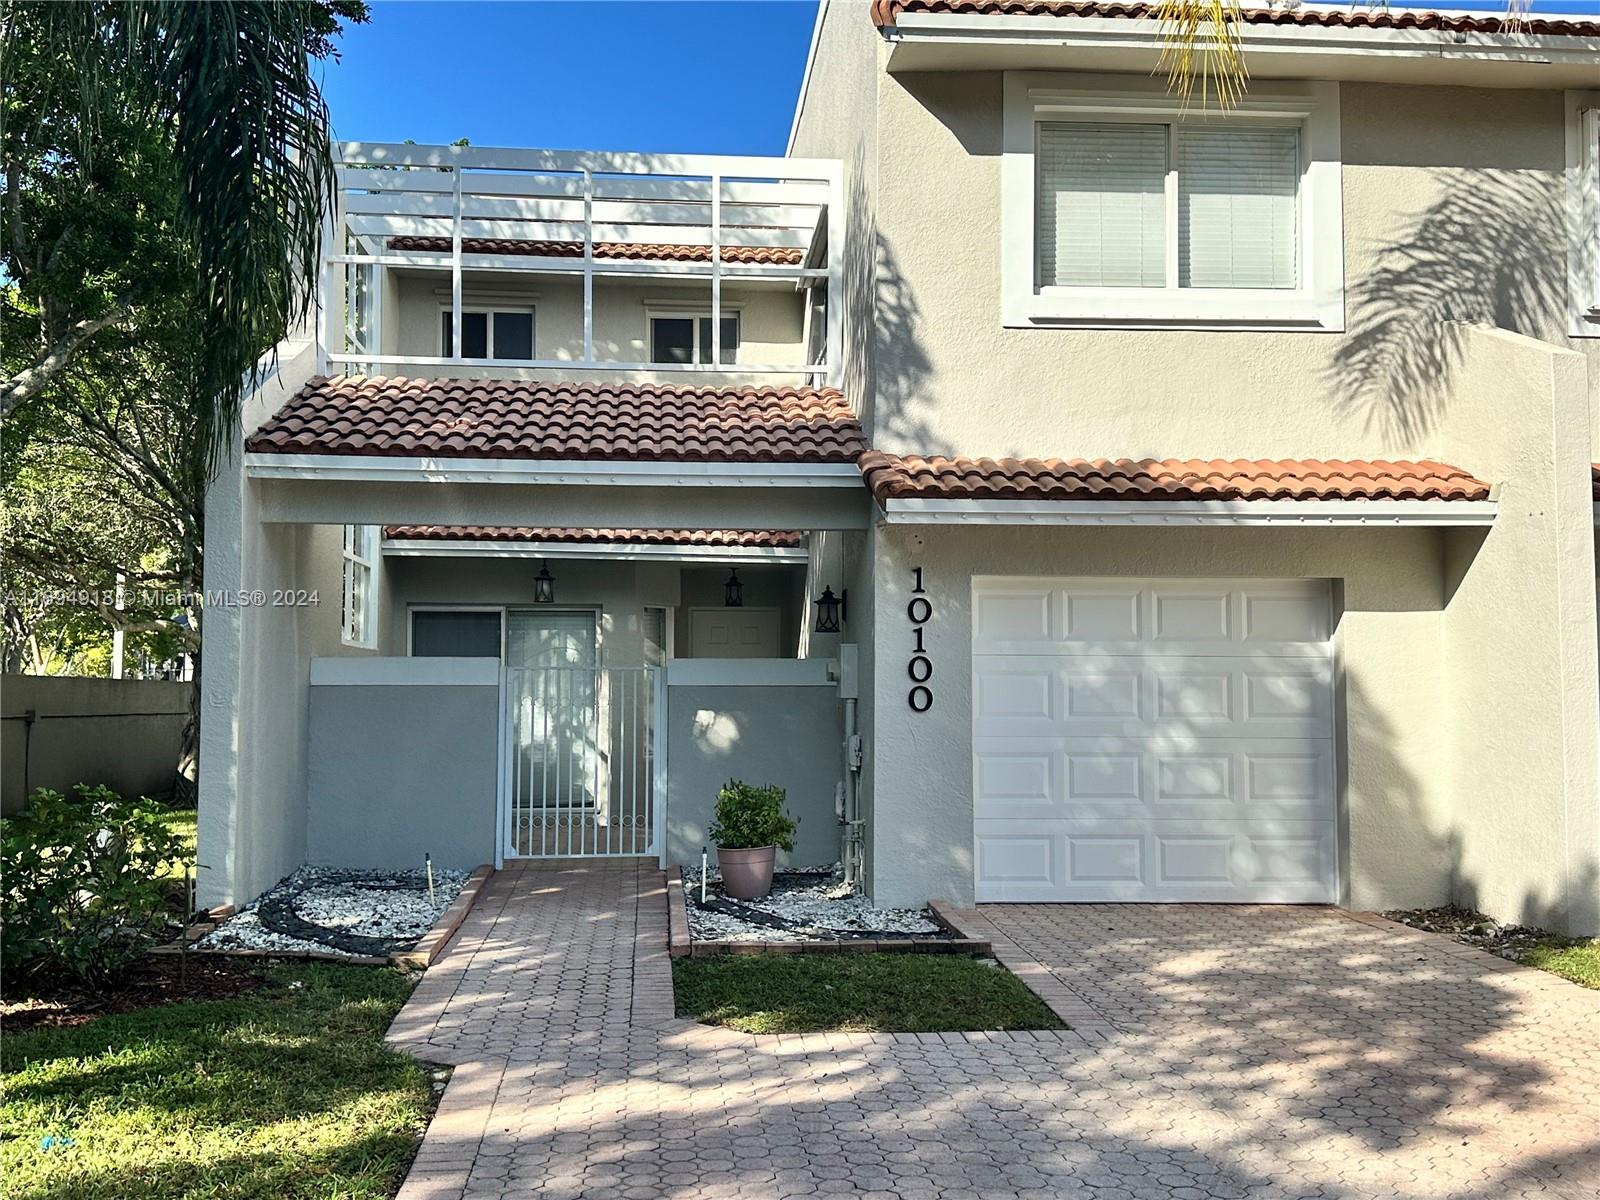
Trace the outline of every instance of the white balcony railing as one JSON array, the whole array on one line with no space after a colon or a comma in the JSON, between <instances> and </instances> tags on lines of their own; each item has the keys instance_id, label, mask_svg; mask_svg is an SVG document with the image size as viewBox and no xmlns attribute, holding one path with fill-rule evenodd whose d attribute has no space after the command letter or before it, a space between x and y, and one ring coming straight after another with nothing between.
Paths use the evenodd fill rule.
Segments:
<instances>
[{"instance_id":1,"label":"white balcony railing","mask_svg":"<svg viewBox=\"0 0 1600 1200\"><path fill-rule=\"evenodd\" d=\"M793 377L837 386L841 376L842 254L845 240L842 165L836 161L761 157L675 156L349 142L339 147L339 190L322 277L324 303L319 340L321 367L351 373L403 373L410 367L532 369L567 372L680 372ZM470 271L582 278L582 355L511 362L462 356L463 277ZM605 277L645 277L706 283L712 342L708 363L674 364L607 360L595 354L595 281ZM803 362L783 363L722 363L723 284L750 280L789 281L806 296ZM439 272L450 276L451 356L384 353L381 271L386 267ZM608 251L613 243L698 249L666 257ZM782 261L743 262L735 247L774 247ZM493 252L492 241L516 242L515 253Z\"/></svg>"}]
</instances>

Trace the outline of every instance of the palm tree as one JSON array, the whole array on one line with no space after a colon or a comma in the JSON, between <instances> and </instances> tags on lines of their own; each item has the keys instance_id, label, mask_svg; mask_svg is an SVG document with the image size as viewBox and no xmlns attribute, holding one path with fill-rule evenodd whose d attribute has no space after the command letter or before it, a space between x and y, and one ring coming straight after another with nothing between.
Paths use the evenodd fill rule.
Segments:
<instances>
[{"instance_id":1,"label":"palm tree","mask_svg":"<svg viewBox=\"0 0 1600 1200\"><path fill-rule=\"evenodd\" d=\"M101 115L110 106L136 113L169 144L180 182L175 231L189 247L199 319L194 335L202 350L196 388L207 456L213 459L229 442L239 409L242 380L251 377L261 356L304 318L313 303L323 221L335 186L328 113L313 72L313 61L329 57L342 21L365 21L365 0L99 0L59 4L41 0L0 0L0 77L7 81L0 136L6 149L8 288L29 284L15 276L36 267L39 287L52 286L48 271L63 245L35 246L32 259L19 258L24 233L18 198L29 185L28 164L58 165L64 155L91 162ZM80 278L61 290L80 304L39 302L37 352L10 367L0 385L0 418L43 391L89 340L119 326L142 299L135 263L95 302L86 302ZM28 117L62 110L76 108L76 146L29 145Z\"/></svg>"}]
</instances>

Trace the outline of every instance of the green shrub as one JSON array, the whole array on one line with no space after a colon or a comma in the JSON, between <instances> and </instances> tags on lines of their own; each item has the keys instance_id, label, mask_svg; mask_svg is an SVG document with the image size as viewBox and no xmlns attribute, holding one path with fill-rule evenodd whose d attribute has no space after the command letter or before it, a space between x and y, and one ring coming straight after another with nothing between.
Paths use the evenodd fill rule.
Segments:
<instances>
[{"instance_id":1,"label":"green shrub","mask_svg":"<svg viewBox=\"0 0 1600 1200\"><path fill-rule=\"evenodd\" d=\"M797 823L784 814L785 790L775 785L760 787L731 779L719 792L715 810L715 818L709 829L709 837L722 849L741 849L774 846L791 852Z\"/></svg>"},{"instance_id":2,"label":"green shrub","mask_svg":"<svg viewBox=\"0 0 1600 1200\"><path fill-rule=\"evenodd\" d=\"M164 865L186 853L185 843L162 822L160 812L143 801L124 800L104 786L78 785L74 800L44 788L33 792L23 813L0 822L0 863L5 864L0 886L0 964L8 981L67 977L88 983L104 980L145 952L149 938L169 917L170 885L162 879Z\"/></svg>"}]
</instances>

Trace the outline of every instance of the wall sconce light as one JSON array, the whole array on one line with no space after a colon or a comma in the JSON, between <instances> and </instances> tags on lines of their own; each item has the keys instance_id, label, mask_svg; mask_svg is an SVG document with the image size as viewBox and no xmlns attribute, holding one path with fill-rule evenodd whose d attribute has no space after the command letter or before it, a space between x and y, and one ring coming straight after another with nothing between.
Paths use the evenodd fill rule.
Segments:
<instances>
[{"instance_id":1,"label":"wall sconce light","mask_svg":"<svg viewBox=\"0 0 1600 1200\"><path fill-rule=\"evenodd\" d=\"M548 569L547 563L542 561L540 570L535 579L534 602L540 604L549 604L554 603L554 579Z\"/></svg>"},{"instance_id":2,"label":"wall sconce light","mask_svg":"<svg viewBox=\"0 0 1600 1200\"><path fill-rule=\"evenodd\" d=\"M743 594L743 583L738 578L736 568L730 568L730 574L724 585L724 607L743 607L744 603Z\"/></svg>"},{"instance_id":3,"label":"wall sconce light","mask_svg":"<svg viewBox=\"0 0 1600 1200\"><path fill-rule=\"evenodd\" d=\"M817 611L814 631L820 633L839 633L841 626L841 621L846 615L848 589L840 596L835 596L830 586L825 586L823 594L815 601Z\"/></svg>"}]
</instances>

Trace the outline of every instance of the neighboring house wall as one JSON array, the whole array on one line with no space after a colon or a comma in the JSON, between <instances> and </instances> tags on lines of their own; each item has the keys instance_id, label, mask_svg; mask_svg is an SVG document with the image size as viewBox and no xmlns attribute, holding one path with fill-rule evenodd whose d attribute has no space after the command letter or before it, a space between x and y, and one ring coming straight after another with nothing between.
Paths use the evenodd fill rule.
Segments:
<instances>
[{"instance_id":1,"label":"neighboring house wall","mask_svg":"<svg viewBox=\"0 0 1600 1200\"><path fill-rule=\"evenodd\" d=\"M3 706L3 744L0 748L0 812L9 815L22 810L24 798L35 789L46 788L69 795L76 784L103 785L125 797L164 796L173 790L194 684L149 680L7 675L0 686L0 702Z\"/></svg>"},{"instance_id":2,"label":"neighboring house wall","mask_svg":"<svg viewBox=\"0 0 1600 1200\"><path fill-rule=\"evenodd\" d=\"M878 448L899 452L1227 458L1420 456L1436 452L1452 411L1451 389L1463 371L1458 347L1432 337L1442 318L1485 321L1563 343L1567 322L1564 113L1562 92L1340 84L1346 333L1093 329L1009 329L1001 326L1001 73L884 74L877 120L880 332L874 352L877 403L869 433Z\"/></svg>"},{"instance_id":3,"label":"neighboring house wall","mask_svg":"<svg viewBox=\"0 0 1600 1200\"><path fill-rule=\"evenodd\" d=\"M367 660L360 662L314 658L311 665L305 859L310 863L359 868L421 868L426 853L438 867L468 870L494 861L499 728L499 672L496 664L473 659Z\"/></svg>"},{"instance_id":4,"label":"neighboring house wall","mask_svg":"<svg viewBox=\"0 0 1600 1200\"><path fill-rule=\"evenodd\" d=\"M709 313L710 285L699 288L664 279L645 286L597 282L594 292L594 351L597 358L623 362L650 362L649 314L686 315L701 306ZM535 356L544 359L581 359L583 354L583 296L582 285L547 274L531 285L522 279L509 284L467 277L462 300L466 308L533 307L535 311ZM737 312L741 321L738 361L753 364L803 363L806 359L803 296L787 282L781 287L723 286L723 304L727 316ZM441 354L441 303L449 310L449 273L400 273L393 292L398 303L394 344L385 351L408 355ZM423 377L452 375L454 368L407 367L392 373ZM690 374L682 382L727 381ZM495 374L516 376L514 363L506 369L495 368Z\"/></svg>"},{"instance_id":5,"label":"neighboring house wall","mask_svg":"<svg viewBox=\"0 0 1600 1200\"><path fill-rule=\"evenodd\" d=\"M832 661L812 659L785 663L681 662L668 669L668 863L698 864L702 848L707 846L718 790L732 778L756 785L776 784L786 789L788 813L799 821L794 850L779 859L798 866L819 866L838 862L840 828L835 813L835 797L842 773L842 726L837 684L828 676Z\"/></svg>"}]
</instances>

